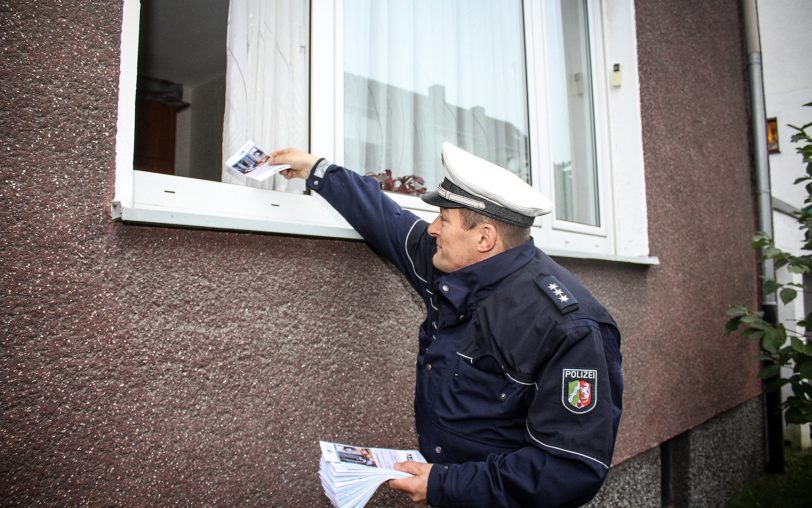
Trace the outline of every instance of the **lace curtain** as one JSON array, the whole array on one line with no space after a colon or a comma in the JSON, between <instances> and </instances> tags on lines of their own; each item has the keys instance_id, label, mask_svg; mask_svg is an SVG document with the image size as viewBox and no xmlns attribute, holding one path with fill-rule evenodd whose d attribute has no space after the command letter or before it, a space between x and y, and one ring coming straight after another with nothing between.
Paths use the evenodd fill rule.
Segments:
<instances>
[{"instance_id":1,"label":"lace curtain","mask_svg":"<svg viewBox=\"0 0 812 508\"><path fill-rule=\"evenodd\" d=\"M309 2L297 0L234 0L229 5L227 48L226 95L223 136L223 159L226 159L248 140L252 140L266 152L291 145L306 150L308 145L309 103ZM288 181L278 175L258 183L223 165L222 182L300 193L305 185L299 180Z\"/></svg>"}]
</instances>

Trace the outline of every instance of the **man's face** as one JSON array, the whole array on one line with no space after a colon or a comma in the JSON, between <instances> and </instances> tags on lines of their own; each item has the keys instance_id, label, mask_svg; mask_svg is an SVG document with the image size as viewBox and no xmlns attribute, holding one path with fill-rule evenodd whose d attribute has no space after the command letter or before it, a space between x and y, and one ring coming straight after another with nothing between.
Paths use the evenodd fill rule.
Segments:
<instances>
[{"instance_id":1,"label":"man's face","mask_svg":"<svg viewBox=\"0 0 812 508\"><path fill-rule=\"evenodd\" d=\"M464 230L459 210L455 208L441 208L440 214L429 227L428 232L431 236L436 238L437 249L432 259L434 267L441 271L449 273L470 265L478 261L477 248L479 237L478 228L474 227L470 230Z\"/></svg>"}]
</instances>

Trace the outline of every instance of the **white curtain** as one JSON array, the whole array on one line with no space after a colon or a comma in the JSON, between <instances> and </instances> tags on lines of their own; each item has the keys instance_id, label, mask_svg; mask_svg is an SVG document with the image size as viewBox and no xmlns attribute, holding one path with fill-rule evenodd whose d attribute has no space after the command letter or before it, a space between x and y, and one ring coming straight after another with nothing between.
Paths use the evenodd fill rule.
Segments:
<instances>
[{"instance_id":1,"label":"white curtain","mask_svg":"<svg viewBox=\"0 0 812 508\"><path fill-rule=\"evenodd\" d=\"M223 157L224 161L250 139L267 152L289 145L307 150L309 117L308 103L309 90L308 60L309 54L309 2L300 0L231 0L229 8L227 50L226 95L223 136ZM222 182L300 193L305 184L299 180L288 181L278 175L263 182L257 182L223 165Z\"/></svg>"},{"instance_id":2,"label":"white curtain","mask_svg":"<svg viewBox=\"0 0 812 508\"><path fill-rule=\"evenodd\" d=\"M529 181L528 130L521 1L495 2L487 0L344 0L344 162L347 167L363 172L380 173L390 168L394 176L417 175L423 177L427 190L433 190L443 177L440 153L442 141L448 141L515 172Z\"/></svg>"}]
</instances>

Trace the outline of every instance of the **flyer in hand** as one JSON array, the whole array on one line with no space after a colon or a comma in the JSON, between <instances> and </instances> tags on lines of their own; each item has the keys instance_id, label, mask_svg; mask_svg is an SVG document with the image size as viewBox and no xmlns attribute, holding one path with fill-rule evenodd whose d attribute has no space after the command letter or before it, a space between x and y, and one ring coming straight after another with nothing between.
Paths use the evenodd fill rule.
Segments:
<instances>
[{"instance_id":1,"label":"flyer in hand","mask_svg":"<svg viewBox=\"0 0 812 508\"><path fill-rule=\"evenodd\" d=\"M409 478L411 474L395 470L394 463L408 461L427 462L417 450L401 450L363 447L320 441L321 457L319 474L325 493L336 508L362 508L369 500L382 483L391 479Z\"/></svg>"},{"instance_id":2,"label":"flyer in hand","mask_svg":"<svg viewBox=\"0 0 812 508\"><path fill-rule=\"evenodd\" d=\"M258 181L263 181L282 170L290 168L288 164L279 164L275 165L270 163L271 157L262 150L252 141L248 141L242 146L238 152L234 154L226 161L226 165L235 170L243 174L248 178Z\"/></svg>"}]
</instances>

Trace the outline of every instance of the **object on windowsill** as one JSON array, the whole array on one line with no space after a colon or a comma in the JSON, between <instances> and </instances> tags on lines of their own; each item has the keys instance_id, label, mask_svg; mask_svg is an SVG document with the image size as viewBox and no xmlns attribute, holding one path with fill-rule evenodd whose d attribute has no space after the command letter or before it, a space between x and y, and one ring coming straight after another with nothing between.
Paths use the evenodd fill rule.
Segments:
<instances>
[{"instance_id":1,"label":"object on windowsill","mask_svg":"<svg viewBox=\"0 0 812 508\"><path fill-rule=\"evenodd\" d=\"M290 168L290 165L284 164L270 164L271 157L262 150L252 141L247 141L239 150L239 151L226 160L226 165L230 168L238 172L255 181L263 181L282 170Z\"/></svg>"},{"instance_id":2,"label":"object on windowsill","mask_svg":"<svg viewBox=\"0 0 812 508\"><path fill-rule=\"evenodd\" d=\"M395 470L394 463L408 461L427 462L417 450L401 450L363 447L320 441L321 455L319 476L326 495L336 508L363 508L382 483L391 479L409 478L411 474Z\"/></svg>"},{"instance_id":3,"label":"object on windowsill","mask_svg":"<svg viewBox=\"0 0 812 508\"><path fill-rule=\"evenodd\" d=\"M397 177L392 177L392 169L385 169L383 173L367 173L368 176L378 181L382 190L392 192L400 193L415 196L421 196L428 191L424 186L425 180L417 175L409 175Z\"/></svg>"}]
</instances>

